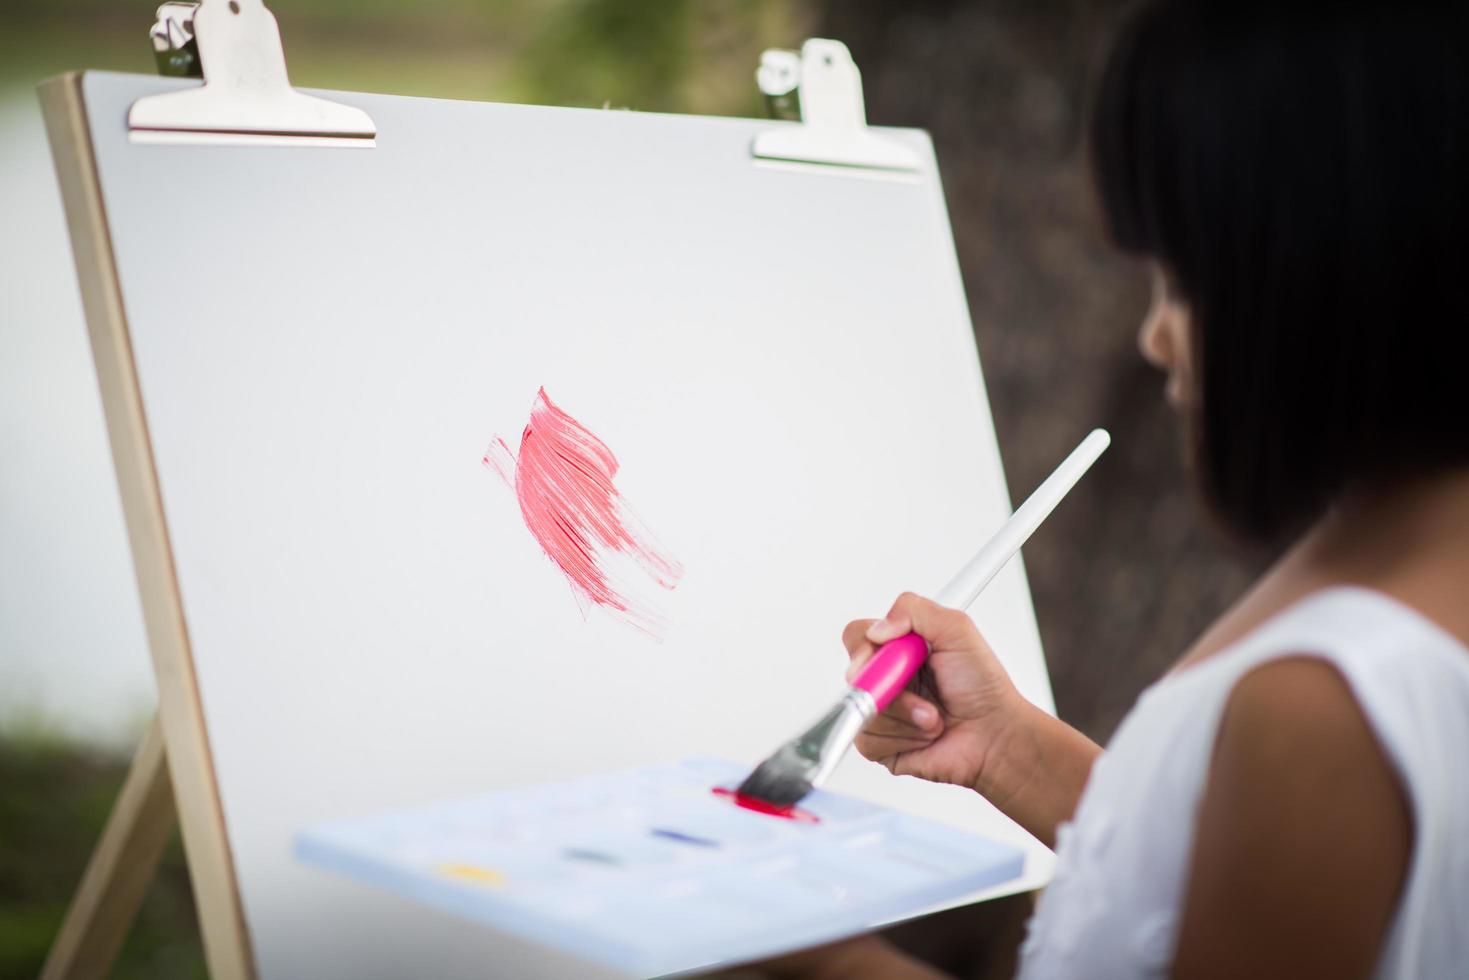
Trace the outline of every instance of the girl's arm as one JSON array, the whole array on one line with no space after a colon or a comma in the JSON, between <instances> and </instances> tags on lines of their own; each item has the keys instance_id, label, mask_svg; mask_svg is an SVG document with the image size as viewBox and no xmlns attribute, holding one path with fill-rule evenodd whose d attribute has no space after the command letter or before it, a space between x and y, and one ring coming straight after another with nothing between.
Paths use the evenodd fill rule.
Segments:
<instances>
[{"instance_id":1,"label":"girl's arm","mask_svg":"<svg viewBox=\"0 0 1469 980\"><path fill-rule=\"evenodd\" d=\"M1094 763L1104 750L1079 731L1017 695L1008 724L996 737L996 745L988 752L972 787L1048 847L1055 847L1056 827L1072 818Z\"/></svg>"},{"instance_id":2,"label":"girl's arm","mask_svg":"<svg viewBox=\"0 0 1469 980\"><path fill-rule=\"evenodd\" d=\"M1272 662L1245 675L1233 691L1222 719L1200 815L1173 975L1181 977L1369 977L1374 970L1407 873L1413 842L1413 821L1407 796L1344 678L1327 661L1304 656Z\"/></svg>"}]
</instances>

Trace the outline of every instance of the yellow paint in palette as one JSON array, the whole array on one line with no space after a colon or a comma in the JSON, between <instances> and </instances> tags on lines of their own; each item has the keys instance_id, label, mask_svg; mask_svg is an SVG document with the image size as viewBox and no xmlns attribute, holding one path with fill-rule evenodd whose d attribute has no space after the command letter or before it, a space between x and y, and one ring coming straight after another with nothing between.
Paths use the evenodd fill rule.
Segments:
<instances>
[{"instance_id":1,"label":"yellow paint in palette","mask_svg":"<svg viewBox=\"0 0 1469 980\"><path fill-rule=\"evenodd\" d=\"M446 863L438 866L435 871L440 875L468 883L497 888L505 886L506 880L504 874L496 870L466 863Z\"/></svg>"}]
</instances>

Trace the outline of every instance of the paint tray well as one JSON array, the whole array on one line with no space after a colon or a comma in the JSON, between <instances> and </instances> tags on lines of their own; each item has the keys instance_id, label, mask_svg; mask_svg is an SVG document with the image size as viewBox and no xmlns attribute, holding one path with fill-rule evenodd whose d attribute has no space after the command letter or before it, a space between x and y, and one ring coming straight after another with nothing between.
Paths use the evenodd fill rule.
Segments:
<instances>
[{"instance_id":1,"label":"paint tray well","mask_svg":"<svg viewBox=\"0 0 1469 980\"><path fill-rule=\"evenodd\" d=\"M816 820L803 821L745 810L713 790L738 784L747 768L714 759L693 761L495 793L456 802L311 827L296 838L296 856L306 862L629 974L654 975L747 961L833 940L1012 879L1024 870L1020 849L869 803L818 789L800 807Z\"/></svg>"}]
</instances>

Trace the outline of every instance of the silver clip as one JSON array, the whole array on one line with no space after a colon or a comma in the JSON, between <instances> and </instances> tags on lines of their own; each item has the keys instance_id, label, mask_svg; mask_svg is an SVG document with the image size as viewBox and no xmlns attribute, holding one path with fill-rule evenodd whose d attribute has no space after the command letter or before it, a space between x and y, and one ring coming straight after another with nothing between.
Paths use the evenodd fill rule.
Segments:
<instances>
[{"instance_id":1,"label":"silver clip","mask_svg":"<svg viewBox=\"0 0 1469 980\"><path fill-rule=\"evenodd\" d=\"M802 124L765 131L756 136L752 149L756 158L892 171L916 171L922 167L918 152L901 142L868 130L860 74L845 45L836 40L813 38L804 42L797 62L794 52L771 49L763 54L756 79L775 115L779 99L788 109L793 103Z\"/></svg>"},{"instance_id":2,"label":"silver clip","mask_svg":"<svg viewBox=\"0 0 1469 980\"><path fill-rule=\"evenodd\" d=\"M157 20L149 33L159 75L171 77L187 77L202 78L202 68L199 61L197 44L193 32L193 18L199 3L166 2L157 9Z\"/></svg>"},{"instance_id":3,"label":"silver clip","mask_svg":"<svg viewBox=\"0 0 1469 980\"><path fill-rule=\"evenodd\" d=\"M767 113L773 119L796 121L801 119L799 88L801 69L801 54L797 51L782 49L767 49L762 55L756 74L757 86L765 97Z\"/></svg>"},{"instance_id":4,"label":"silver clip","mask_svg":"<svg viewBox=\"0 0 1469 980\"><path fill-rule=\"evenodd\" d=\"M129 112L130 140L141 143L210 143L374 147L377 127L361 109L296 92L289 83L277 21L261 0L203 0L200 4L166 3L158 9L158 21L150 33L160 67L185 69L176 73L202 75L204 84L196 88L144 97L134 103ZM197 72L192 72L185 53L192 44Z\"/></svg>"}]
</instances>

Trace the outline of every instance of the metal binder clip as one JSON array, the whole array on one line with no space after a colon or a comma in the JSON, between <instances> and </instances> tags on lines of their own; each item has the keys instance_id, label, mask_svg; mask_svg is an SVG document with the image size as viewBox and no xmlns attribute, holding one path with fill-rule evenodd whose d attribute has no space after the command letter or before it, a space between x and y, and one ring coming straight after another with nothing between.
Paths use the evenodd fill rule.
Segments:
<instances>
[{"instance_id":1,"label":"metal binder clip","mask_svg":"<svg viewBox=\"0 0 1469 980\"><path fill-rule=\"evenodd\" d=\"M199 61L197 44L193 31L193 16L198 7L198 3L166 2L158 8L156 22L150 32L158 73L165 76L202 78L202 68Z\"/></svg>"},{"instance_id":2,"label":"metal binder clip","mask_svg":"<svg viewBox=\"0 0 1469 980\"><path fill-rule=\"evenodd\" d=\"M214 143L374 147L377 127L361 109L296 92L289 84L277 21L261 0L204 0L197 4L172 2L163 4L150 34L161 73L203 76L202 87L138 98L129 111L130 140L140 143Z\"/></svg>"},{"instance_id":3,"label":"metal binder clip","mask_svg":"<svg viewBox=\"0 0 1469 980\"><path fill-rule=\"evenodd\" d=\"M798 122L801 118L799 87L801 68L801 56L799 52L783 49L769 49L762 53L760 64L756 74L757 85L765 97L767 112L771 118Z\"/></svg>"},{"instance_id":4,"label":"metal binder clip","mask_svg":"<svg viewBox=\"0 0 1469 980\"><path fill-rule=\"evenodd\" d=\"M756 136L752 149L757 158L894 171L916 171L922 166L917 151L894 139L877 134L867 128L860 74L845 45L836 40L813 38L804 42L797 63L794 52L772 49L763 54L756 80L776 115L779 105L798 110L801 125L764 131Z\"/></svg>"}]
</instances>

